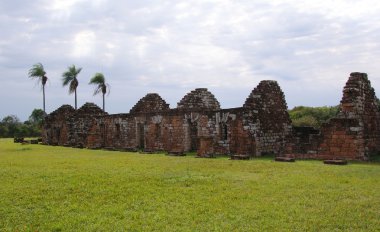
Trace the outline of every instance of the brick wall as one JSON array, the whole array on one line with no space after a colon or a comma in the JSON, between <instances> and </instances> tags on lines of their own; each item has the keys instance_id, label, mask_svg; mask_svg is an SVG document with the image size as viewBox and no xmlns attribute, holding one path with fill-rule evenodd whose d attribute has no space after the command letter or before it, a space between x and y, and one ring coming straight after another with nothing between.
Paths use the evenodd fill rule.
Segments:
<instances>
[{"instance_id":1,"label":"brick wall","mask_svg":"<svg viewBox=\"0 0 380 232\"><path fill-rule=\"evenodd\" d=\"M333 159L368 160L371 155L380 151L380 116L379 107L376 100L375 92L366 74L356 72L351 74L343 90L343 94L338 115L321 126L321 132L317 135L310 135L308 142L302 142L299 136L295 135L292 139L288 140L288 149L288 154L300 158Z\"/></svg>"},{"instance_id":2,"label":"brick wall","mask_svg":"<svg viewBox=\"0 0 380 232\"><path fill-rule=\"evenodd\" d=\"M184 96L180 101L175 109L170 109L168 104L157 93L150 93L140 99L128 114L119 114L109 115L92 103L87 103L76 111L70 106L65 105L48 115L45 121L43 129L43 143L54 145L67 145L76 147L103 148L126 150L140 149L146 151L157 151L180 152L197 151L198 156L207 156L223 154L233 155L259 156L271 153L280 156L286 155L301 158L329 158L368 159L369 155L380 150L380 139L379 109L374 91L365 73L352 73L343 91L343 96L339 113L337 117L324 124L320 131L309 128L292 128L283 91L276 81L261 81L257 87L252 90L242 107L227 109L220 109L220 105L214 95L204 88L195 89Z\"/></svg>"}]
</instances>

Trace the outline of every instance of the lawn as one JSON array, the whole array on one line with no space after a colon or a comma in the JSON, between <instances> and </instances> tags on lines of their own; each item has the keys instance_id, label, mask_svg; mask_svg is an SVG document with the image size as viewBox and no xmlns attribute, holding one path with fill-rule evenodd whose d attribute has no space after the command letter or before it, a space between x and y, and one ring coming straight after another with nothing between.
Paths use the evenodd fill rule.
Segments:
<instances>
[{"instance_id":1,"label":"lawn","mask_svg":"<svg viewBox=\"0 0 380 232\"><path fill-rule=\"evenodd\" d=\"M245 161L232 161L227 158L207 159L198 159L193 156L179 157L172 157L161 154L145 154L110 151L79 149L38 145L28 145L14 144L10 139L0 139L0 231L380 231L380 163L351 163L345 166L324 165L321 161L298 161L294 163L275 162L268 158L262 158Z\"/></svg>"}]
</instances>

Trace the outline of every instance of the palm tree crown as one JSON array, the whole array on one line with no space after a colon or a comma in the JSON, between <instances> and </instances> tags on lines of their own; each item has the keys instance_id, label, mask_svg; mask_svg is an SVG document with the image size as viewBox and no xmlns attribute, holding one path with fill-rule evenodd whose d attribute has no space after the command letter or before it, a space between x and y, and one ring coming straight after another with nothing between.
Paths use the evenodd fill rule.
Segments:
<instances>
[{"instance_id":1,"label":"palm tree crown","mask_svg":"<svg viewBox=\"0 0 380 232\"><path fill-rule=\"evenodd\" d=\"M76 90L78 86L79 83L77 79L77 75L81 72L82 68L76 68L75 65L71 65L73 66L69 66L67 71L65 71L62 75L63 86L65 86L69 84L69 94L75 93L75 109L77 109L77 95Z\"/></svg>"},{"instance_id":2,"label":"palm tree crown","mask_svg":"<svg viewBox=\"0 0 380 232\"><path fill-rule=\"evenodd\" d=\"M35 79L33 78L38 78L38 82L41 82L42 86L43 94L43 109L45 113L45 85L47 81L46 73L42 64L40 63L36 63L38 64L34 64L31 69L30 69L28 73L29 77Z\"/></svg>"},{"instance_id":3,"label":"palm tree crown","mask_svg":"<svg viewBox=\"0 0 380 232\"><path fill-rule=\"evenodd\" d=\"M29 73L28 73L30 78L38 78L38 81L41 81L42 85L45 85L47 80L46 73L42 64L41 63L37 63L36 65L35 63L29 71Z\"/></svg>"},{"instance_id":4,"label":"palm tree crown","mask_svg":"<svg viewBox=\"0 0 380 232\"><path fill-rule=\"evenodd\" d=\"M109 93L110 86L109 84L105 82L105 78L103 74L101 73L96 73L91 79L89 83L89 84L93 84L97 86L96 87L94 91L94 95L98 94L101 92L103 96L103 111L105 111L105 101L104 96L107 92L107 88L108 90L108 95Z\"/></svg>"}]
</instances>

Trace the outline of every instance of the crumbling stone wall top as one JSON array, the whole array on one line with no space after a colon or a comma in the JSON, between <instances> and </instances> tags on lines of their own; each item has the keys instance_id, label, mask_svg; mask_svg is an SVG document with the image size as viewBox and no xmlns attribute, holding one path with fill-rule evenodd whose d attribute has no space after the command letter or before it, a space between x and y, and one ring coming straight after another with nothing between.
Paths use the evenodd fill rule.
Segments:
<instances>
[{"instance_id":1,"label":"crumbling stone wall top","mask_svg":"<svg viewBox=\"0 0 380 232\"><path fill-rule=\"evenodd\" d=\"M66 105L68 104L64 105L63 105L48 115L48 117L52 117L60 115L69 115L75 112L75 109L70 105Z\"/></svg>"},{"instance_id":2,"label":"crumbling stone wall top","mask_svg":"<svg viewBox=\"0 0 380 232\"><path fill-rule=\"evenodd\" d=\"M268 129L272 127L281 127L285 124L291 125L291 121L287 109L287 104L285 100L284 94L276 81L269 80L265 80L260 82L258 86L251 92L245 103L242 107L251 110L256 113L262 125Z\"/></svg>"},{"instance_id":3,"label":"crumbling stone wall top","mask_svg":"<svg viewBox=\"0 0 380 232\"><path fill-rule=\"evenodd\" d=\"M265 80L260 82L258 86L251 92L243 106L245 108L262 108L264 103L267 103L276 102L280 104L281 110L287 110L287 107L285 99L284 94L281 89L277 82L278 81L269 80Z\"/></svg>"},{"instance_id":4,"label":"crumbling stone wall top","mask_svg":"<svg viewBox=\"0 0 380 232\"><path fill-rule=\"evenodd\" d=\"M170 109L169 104L167 104L165 100L164 100L156 93L148 93L145 97L141 98L133 107L130 111L130 113L139 113L158 112L165 111Z\"/></svg>"},{"instance_id":5,"label":"crumbling stone wall top","mask_svg":"<svg viewBox=\"0 0 380 232\"><path fill-rule=\"evenodd\" d=\"M63 105L45 118L42 135L44 143L49 144L99 148L135 149L139 148L148 151L164 150L171 152L182 152L194 150L198 150L198 155L207 157L216 154L230 154L248 156L259 156L268 153L273 153L279 156L285 154L293 157L327 159L337 158L366 160L376 153L380 151L380 114L376 95L365 73L351 73L343 92L339 115L323 124L320 131L309 128L292 128L283 91L276 81L261 81L257 87L253 89L242 107L230 109L220 109L220 105L214 95L204 88L195 89L182 98L178 104L178 108L170 109L168 104L157 94L151 93L140 99L128 114L109 115L101 110L98 106L92 103L87 103L77 110L68 105Z\"/></svg>"},{"instance_id":6,"label":"crumbling stone wall top","mask_svg":"<svg viewBox=\"0 0 380 232\"><path fill-rule=\"evenodd\" d=\"M371 85L366 73L352 72L343 90L343 96L341 101L340 110L338 117L358 118L367 115L376 115L379 110L379 108L376 97L375 92Z\"/></svg>"},{"instance_id":7,"label":"crumbling stone wall top","mask_svg":"<svg viewBox=\"0 0 380 232\"><path fill-rule=\"evenodd\" d=\"M177 106L178 109L201 110L220 110L220 104L213 94L209 92L207 88L198 88L185 95L180 101Z\"/></svg>"},{"instance_id":8,"label":"crumbling stone wall top","mask_svg":"<svg viewBox=\"0 0 380 232\"><path fill-rule=\"evenodd\" d=\"M293 152L297 157L308 158L331 159L368 160L374 154L380 151L380 115L379 108L375 92L371 85L366 73L352 72L343 90L343 95L337 116L322 124L320 134L314 136L310 136L309 141L304 142L299 135L295 135L296 140L293 143Z\"/></svg>"},{"instance_id":9,"label":"crumbling stone wall top","mask_svg":"<svg viewBox=\"0 0 380 232\"><path fill-rule=\"evenodd\" d=\"M77 110L77 114L81 114L96 115L107 115L107 113L105 112L99 107L95 104L93 103L89 103L87 102L81 107Z\"/></svg>"}]
</instances>

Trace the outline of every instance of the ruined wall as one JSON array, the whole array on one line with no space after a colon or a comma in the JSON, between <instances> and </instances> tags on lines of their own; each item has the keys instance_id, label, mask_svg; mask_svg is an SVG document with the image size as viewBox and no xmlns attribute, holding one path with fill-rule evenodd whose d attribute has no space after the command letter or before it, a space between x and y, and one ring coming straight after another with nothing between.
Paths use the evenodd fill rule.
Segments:
<instances>
[{"instance_id":1,"label":"ruined wall","mask_svg":"<svg viewBox=\"0 0 380 232\"><path fill-rule=\"evenodd\" d=\"M182 109L186 111L201 110L211 111L214 110L220 110L220 104L215 97L211 92L209 92L207 88L198 88L185 95L177 105L177 109Z\"/></svg>"},{"instance_id":2,"label":"ruined wall","mask_svg":"<svg viewBox=\"0 0 380 232\"><path fill-rule=\"evenodd\" d=\"M96 105L92 103L86 103L76 111L76 112L66 119L68 126L68 145L76 147L87 147L87 143L88 141L87 137L89 134L91 128L98 118L107 114L101 109Z\"/></svg>"},{"instance_id":3,"label":"ruined wall","mask_svg":"<svg viewBox=\"0 0 380 232\"><path fill-rule=\"evenodd\" d=\"M253 117L249 119L249 115L253 116L253 112L249 110L245 109L240 109L242 110L235 115L235 119L227 122L226 124L229 129L230 133L229 141L229 149L230 153L235 155L260 156L261 152L257 152L257 139L252 131L257 123L258 123L257 118L253 118ZM247 118L252 123L249 125Z\"/></svg>"},{"instance_id":4,"label":"ruined wall","mask_svg":"<svg viewBox=\"0 0 380 232\"><path fill-rule=\"evenodd\" d=\"M103 147L108 148L123 149L127 149L131 147L135 147L134 125L134 121L125 114L118 114L112 115L99 117L94 120L92 124L91 133L88 137L88 142L87 146L91 148L99 148Z\"/></svg>"},{"instance_id":5,"label":"ruined wall","mask_svg":"<svg viewBox=\"0 0 380 232\"><path fill-rule=\"evenodd\" d=\"M282 153L286 138L291 134L291 121L287 110L287 106L284 95L280 87L276 81L261 81L257 87L251 92L244 105L244 119L243 124L255 138L255 147L257 155L268 153L278 154Z\"/></svg>"},{"instance_id":6,"label":"ruined wall","mask_svg":"<svg viewBox=\"0 0 380 232\"><path fill-rule=\"evenodd\" d=\"M380 151L380 124L380 118L379 107L376 100L375 92L366 74L356 72L351 74L343 90L343 94L338 115L334 118L323 124L318 135L310 135L309 140L306 142L301 140L299 136L295 135L291 141L291 147L287 153L293 153L293 156L300 158L335 159L364 160L369 159L370 155Z\"/></svg>"},{"instance_id":7,"label":"ruined wall","mask_svg":"<svg viewBox=\"0 0 380 232\"><path fill-rule=\"evenodd\" d=\"M186 122L184 115L178 112L174 112L173 114L169 115L166 117L164 117L163 124L162 123L163 129L162 140L164 144L164 150L171 152L182 152L189 151L188 146L186 146L187 141L185 140L189 137L187 137Z\"/></svg>"},{"instance_id":8,"label":"ruined wall","mask_svg":"<svg viewBox=\"0 0 380 232\"><path fill-rule=\"evenodd\" d=\"M145 97L141 98L133 107L130 111L131 114L140 113L156 112L160 112L165 111L170 109L168 104L156 93L148 93Z\"/></svg>"},{"instance_id":9,"label":"ruined wall","mask_svg":"<svg viewBox=\"0 0 380 232\"><path fill-rule=\"evenodd\" d=\"M175 109L170 109L168 104L157 94L151 93L140 99L128 114L122 114L108 115L95 105L91 103L87 103L78 110L69 109L70 115L61 115L65 107L58 112L50 115L47 123L50 127L54 125L64 131L63 135L64 139L59 145L67 145L76 147L101 148L124 150L139 149L145 151L165 151L177 153L196 151L199 156L208 156L222 154L241 154L249 156L259 156L266 152L280 152L283 140L286 135L290 121L286 109L286 104L281 90L275 81L263 81L251 93L243 107L231 109L220 109L220 104L212 93L204 88L195 89L182 98ZM46 127L50 134L44 137L56 139L57 136L50 135L53 130Z\"/></svg>"},{"instance_id":10,"label":"ruined wall","mask_svg":"<svg viewBox=\"0 0 380 232\"><path fill-rule=\"evenodd\" d=\"M141 115L136 117L136 125L137 131L136 135L137 139L137 147L145 151L151 152L156 151L176 151L181 152L185 151L184 139L185 135L184 126L184 119L183 115L174 110L163 112L160 114L151 114Z\"/></svg>"},{"instance_id":11,"label":"ruined wall","mask_svg":"<svg viewBox=\"0 0 380 232\"><path fill-rule=\"evenodd\" d=\"M69 105L63 105L54 111L45 118L42 131L42 140L44 144L51 145L58 145L62 146L67 144L69 139L68 132L69 134L68 127L68 123L67 119L72 116L75 112L74 108Z\"/></svg>"},{"instance_id":12,"label":"ruined wall","mask_svg":"<svg viewBox=\"0 0 380 232\"><path fill-rule=\"evenodd\" d=\"M276 81L261 81L257 87L250 93L242 107L230 109L220 109L220 105L214 95L204 88L195 89L182 98L175 109L170 109L168 104L158 94L152 93L148 94L139 100L129 113L109 115L92 103L87 103L76 111L70 106L64 105L52 113L46 118L43 131L43 140L45 144L79 147L115 149L120 150L139 150L147 152L165 151L175 153L181 153L196 150L199 157L207 157L221 154L251 156L259 156L271 153L280 156L287 155L299 158L310 158L325 159L329 158L366 159L373 153L380 151L380 126L379 109L374 91L366 75L362 73L352 73L343 91L343 96L339 113L337 117L323 124L320 131L309 128L292 128L283 92Z\"/></svg>"},{"instance_id":13,"label":"ruined wall","mask_svg":"<svg viewBox=\"0 0 380 232\"><path fill-rule=\"evenodd\" d=\"M74 110L70 105L64 105L59 108L55 111L48 115L45 119L43 127L43 143L50 145L70 146L79 147L83 147L87 146L88 140L88 135L94 135L91 133L94 133L96 128L94 125L98 117L106 115L99 107L92 103L86 103L80 109ZM99 131L95 136L100 135Z\"/></svg>"},{"instance_id":14,"label":"ruined wall","mask_svg":"<svg viewBox=\"0 0 380 232\"><path fill-rule=\"evenodd\" d=\"M359 159L366 159L364 155L364 145L362 136L360 131L358 131L359 125L359 121L355 119L345 118L333 118L327 123L322 126L321 131L321 136L319 140L320 142L317 146L317 150L316 154L318 154L317 158L322 159L348 159L352 160Z\"/></svg>"},{"instance_id":15,"label":"ruined wall","mask_svg":"<svg viewBox=\"0 0 380 232\"><path fill-rule=\"evenodd\" d=\"M379 107L374 89L372 87L367 75L368 74L355 72L350 74L350 77L345 86L343 92L343 97L341 102L341 106L338 118L358 119L358 127L350 127L350 131L357 132L358 134L363 136L364 141L364 151L360 155L368 156L369 154L380 150L380 116Z\"/></svg>"},{"instance_id":16,"label":"ruined wall","mask_svg":"<svg viewBox=\"0 0 380 232\"><path fill-rule=\"evenodd\" d=\"M213 153L222 154L236 154L250 156L260 156L269 153L279 154L284 150L285 138L291 134L291 122L287 110L287 106L284 97L284 95L276 81L262 81L251 93L246 100L245 104L240 108L230 109L215 111L209 111L209 113L203 113L199 121L201 132L199 135L200 141L200 148L197 155L208 155Z\"/></svg>"}]
</instances>

